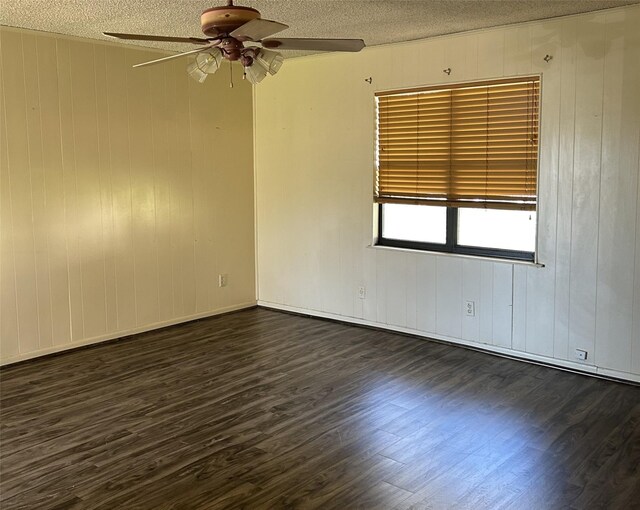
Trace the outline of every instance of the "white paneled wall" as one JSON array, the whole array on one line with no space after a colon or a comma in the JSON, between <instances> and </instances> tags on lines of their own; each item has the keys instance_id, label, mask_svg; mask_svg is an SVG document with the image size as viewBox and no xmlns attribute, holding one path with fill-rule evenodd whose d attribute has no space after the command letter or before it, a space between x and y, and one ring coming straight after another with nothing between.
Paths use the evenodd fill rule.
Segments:
<instances>
[{"instance_id":1,"label":"white paneled wall","mask_svg":"<svg viewBox=\"0 0 640 510\"><path fill-rule=\"evenodd\" d=\"M359 54L313 56L287 61L280 74L256 88L255 138L256 142L258 262L259 303L388 327L463 343L482 344L489 349L640 381L640 29L640 6L636 6L413 42L370 48ZM542 108L538 253L543 267L369 247L375 226L372 198L374 171L374 91L536 73L542 74ZM463 315L464 300L476 301L476 317ZM573 354L576 348L588 350L587 362L578 366ZM358 286L366 286L366 299L358 299Z\"/></svg>"},{"instance_id":2,"label":"white paneled wall","mask_svg":"<svg viewBox=\"0 0 640 510\"><path fill-rule=\"evenodd\" d=\"M6 363L188 319L255 304L252 126L252 98L250 85L240 82L230 90L226 75L211 76L203 87L187 77L185 60L133 71L131 64L159 57L157 52L20 30L1 28L0 37L2 105L0 123L0 196L1 230L0 271L0 362ZM229 287L217 288L218 273L229 274Z\"/></svg>"}]
</instances>

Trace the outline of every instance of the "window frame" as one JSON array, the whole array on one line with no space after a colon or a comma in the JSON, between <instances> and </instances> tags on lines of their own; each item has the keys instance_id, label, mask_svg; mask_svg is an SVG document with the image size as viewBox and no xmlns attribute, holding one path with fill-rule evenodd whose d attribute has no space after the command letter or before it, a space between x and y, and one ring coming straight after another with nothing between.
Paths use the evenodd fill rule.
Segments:
<instances>
[{"instance_id":1,"label":"window frame","mask_svg":"<svg viewBox=\"0 0 640 510\"><path fill-rule=\"evenodd\" d=\"M473 257L539 264L538 257L539 250L540 200L540 165L543 125L542 121L543 115L543 78L542 73L527 73L526 75L500 77L495 80L516 80L529 77L537 77L539 81L537 166L536 171L536 202L535 206L536 218L536 224L534 246L534 252L461 245L457 244L458 230L458 207L446 205L446 243L444 244L386 238L382 236L383 218L383 202L373 202L377 206L374 221L377 221L376 235L373 246L395 248ZM429 89L463 86L488 80L475 79L456 82L447 82L428 86ZM376 95L382 92L392 93L409 92L422 90L426 87L409 87L405 89L382 90L374 92L374 104ZM374 108L374 129L377 133L378 125L376 108ZM377 179L378 168L377 157L375 157L375 174ZM490 205L487 209L493 209Z\"/></svg>"},{"instance_id":2,"label":"window frame","mask_svg":"<svg viewBox=\"0 0 640 510\"><path fill-rule=\"evenodd\" d=\"M377 217L378 225L375 246L382 246L418 250L428 252L446 253L487 258L494 258L530 262L536 262L537 244L537 233L538 221L536 221L536 250L533 252L461 245L457 244L458 228L458 208L449 206L446 212L446 243L442 244L417 241L402 240L383 237L382 229L383 223L383 203L378 203L378 212Z\"/></svg>"}]
</instances>

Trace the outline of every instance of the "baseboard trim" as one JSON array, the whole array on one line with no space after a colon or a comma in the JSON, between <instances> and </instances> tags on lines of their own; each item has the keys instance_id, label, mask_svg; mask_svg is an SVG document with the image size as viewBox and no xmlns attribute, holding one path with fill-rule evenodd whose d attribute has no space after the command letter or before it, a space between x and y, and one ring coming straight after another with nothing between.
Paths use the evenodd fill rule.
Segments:
<instances>
[{"instance_id":1,"label":"baseboard trim","mask_svg":"<svg viewBox=\"0 0 640 510\"><path fill-rule=\"evenodd\" d=\"M623 383L640 384L640 375L608 369L596 366L577 363L515 350L483 343L478 343L456 338L393 325L384 324L364 319L286 305L265 301L259 299L257 303L259 307L334 321L352 325L357 325L379 330L390 331L441 343L447 344L496 355L519 361L535 364Z\"/></svg>"},{"instance_id":2,"label":"baseboard trim","mask_svg":"<svg viewBox=\"0 0 640 510\"><path fill-rule=\"evenodd\" d=\"M47 356L57 355L76 350L85 348L89 348L106 342L122 340L137 334L185 323L204 318L222 315L245 309L253 308L257 306L257 301L252 301L208 311L150 324L131 329L111 333L77 341L58 346L54 346L16 356L0 361L0 366L5 367L41 358Z\"/></svg>"}]
</instances>

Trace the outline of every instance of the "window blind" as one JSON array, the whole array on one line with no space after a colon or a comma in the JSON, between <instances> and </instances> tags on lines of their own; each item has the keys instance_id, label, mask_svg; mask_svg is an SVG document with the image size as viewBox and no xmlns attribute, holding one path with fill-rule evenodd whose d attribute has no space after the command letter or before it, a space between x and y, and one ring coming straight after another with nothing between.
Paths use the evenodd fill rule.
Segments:
<instances>
[{"instance_id":1,"label":"window blind","mask_svg":"<svg viewBox=\"0 0 640 510\"><path fill-rule=\"evenodd\" d=\"M483 207L534 210L536 206L540 81L538 76L441 87L377 93L377 172L375 200L382 203L411 203L460 207Z\"/></svg>"}]
</instances>

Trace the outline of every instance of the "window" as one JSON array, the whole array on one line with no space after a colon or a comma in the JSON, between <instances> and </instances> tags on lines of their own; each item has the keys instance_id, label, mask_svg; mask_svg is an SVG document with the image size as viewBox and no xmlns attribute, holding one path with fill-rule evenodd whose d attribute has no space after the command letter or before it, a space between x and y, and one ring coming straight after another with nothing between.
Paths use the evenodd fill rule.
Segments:
<instances>
[{"instance_id":1,"label":"window","mask_svg":"<svg viewBox=\"0 0 640 510\"><path fill-rule=\"evenodd\" d=\"M377 118L376 162L377 166L375 200L379 205L378 244L382 245L534 261L536 227L539 99L540 77L521 78L380 93L376 94Z\"/></svg>"}]
</instances>

